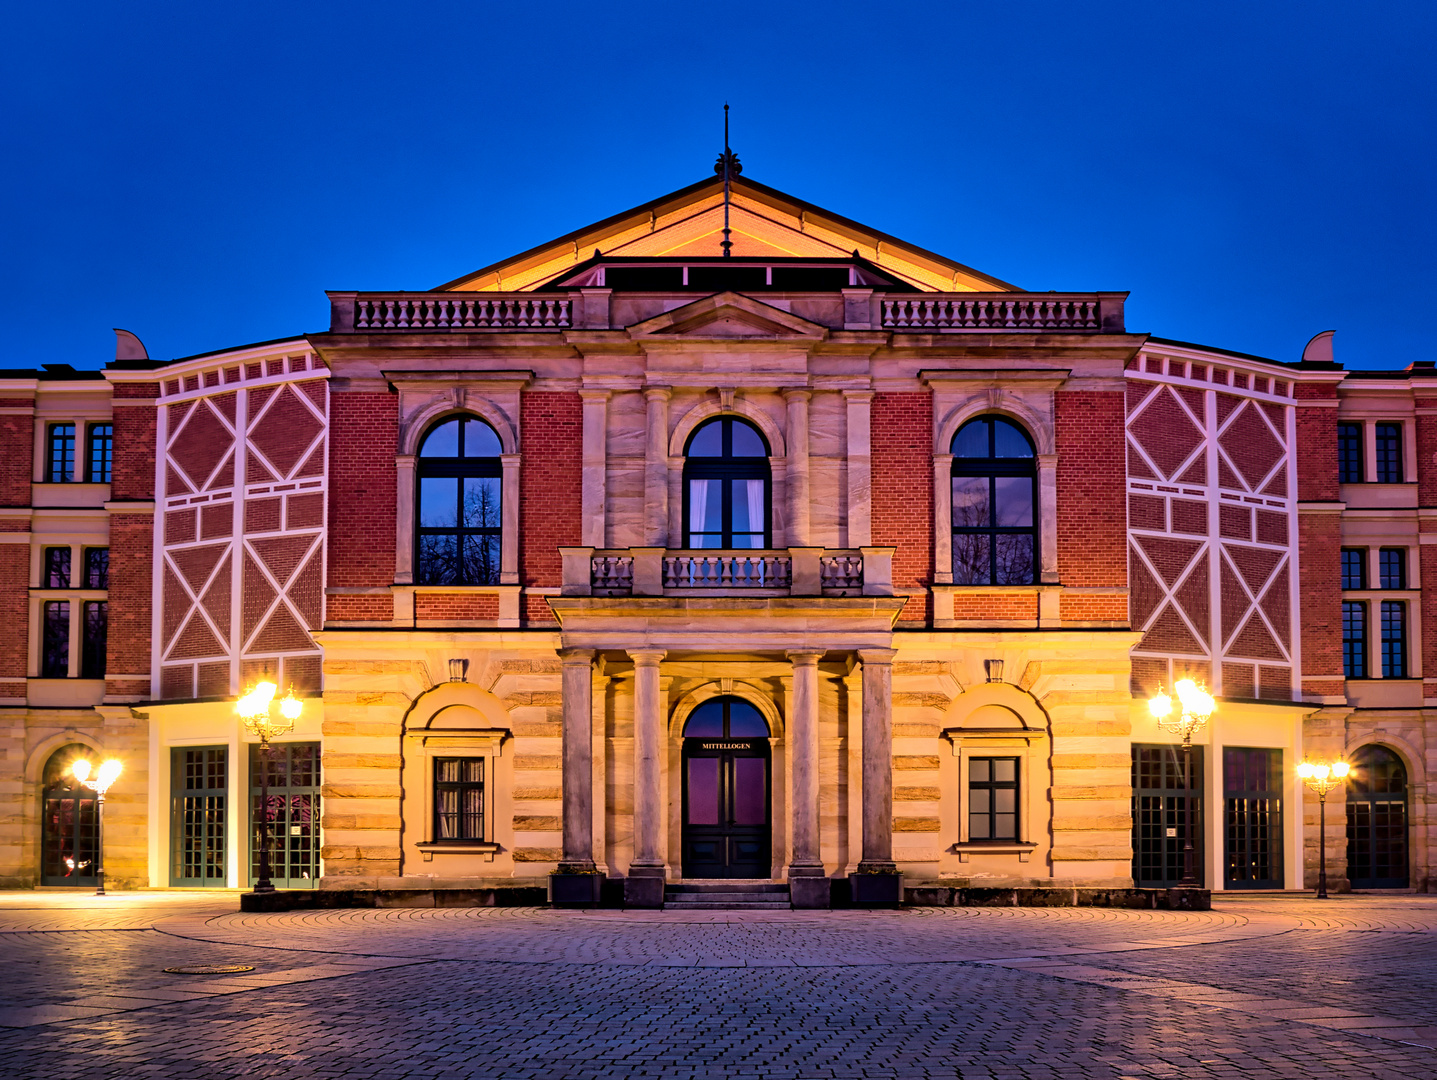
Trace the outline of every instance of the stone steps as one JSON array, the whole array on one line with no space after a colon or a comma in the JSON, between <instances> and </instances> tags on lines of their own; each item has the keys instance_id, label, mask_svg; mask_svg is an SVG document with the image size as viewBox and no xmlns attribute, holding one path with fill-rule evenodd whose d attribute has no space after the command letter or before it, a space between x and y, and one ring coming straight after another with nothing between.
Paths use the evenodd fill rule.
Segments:
<instances>
[{"instance_id":1,"label":"stone steps","mask_svg":"<svg viewBox=\"0 0 1437 1080\"><path fill-rule=\"evenodd\" d=\"M770 911L790 909L791 905L788 885L764 882L727 882L670 885L666 888L664 910L675 911L730 910Z\"/></svg>"}]
</instances>

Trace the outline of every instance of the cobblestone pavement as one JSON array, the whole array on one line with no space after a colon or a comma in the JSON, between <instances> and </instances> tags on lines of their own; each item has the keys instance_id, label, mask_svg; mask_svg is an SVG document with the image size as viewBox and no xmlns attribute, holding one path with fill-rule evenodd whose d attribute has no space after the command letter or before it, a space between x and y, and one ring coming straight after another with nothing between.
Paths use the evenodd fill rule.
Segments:
<instances>
[{"instance_id":1,"label":"cobblestone pavement","mask_svg":"<svg viewBox=\"0 0 1437 1080\"><path fill-rule=\"evenodd\" d=\"M239 915L234 893L159 892L109 896L0 892L0 1077L78 1078L134 1076L387 1078L806 1077L1146 1078L1395 1077L1437 1080L1437 896L1224 898L1207 914L1096 909L921 909L899 912L554 912L537 909L414 909ZM252 965L252 972L223 976L166 975L165 966Z\"/></svg>"}]
</instances>

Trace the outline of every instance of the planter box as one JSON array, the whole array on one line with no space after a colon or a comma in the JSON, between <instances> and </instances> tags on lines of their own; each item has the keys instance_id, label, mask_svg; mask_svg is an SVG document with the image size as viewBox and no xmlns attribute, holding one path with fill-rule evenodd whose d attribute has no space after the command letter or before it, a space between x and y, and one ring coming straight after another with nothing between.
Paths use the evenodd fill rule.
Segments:
<instances>
[{"instance_id":1,"label":"planter box","mask_svg":"<svg viewBox=\"0 0 1437 1080\"><path fill-rule=\"evenodd\" d=\"M856 907L873 907L896 908L900 905L902 898L902 874L867 874L857 873L849 875L851 903Z\"/></svg>"},{"instance_id":2,"label":"planter box","mask_svg":"<svg viewBox=\"0 0 1437 1080\"><path fill-rule=\"evenodd\" d=\"M552 873L549 879L549 901L556 906L575 907L593 907L599 905L604 877L600 874L576 874Z\"/></svg>"}]
</instances>

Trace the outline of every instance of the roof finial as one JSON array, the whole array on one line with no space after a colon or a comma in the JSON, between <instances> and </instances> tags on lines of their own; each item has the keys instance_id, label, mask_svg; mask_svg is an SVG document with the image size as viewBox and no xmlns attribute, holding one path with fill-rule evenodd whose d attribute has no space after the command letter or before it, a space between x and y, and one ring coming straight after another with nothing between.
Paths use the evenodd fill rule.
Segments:
<instances>
[{"instance_id":1,"label":"roof finial","mask_svg":"<svg viewBox=\"0 0 1437 1080\"><path fill-rule=\"evenodd\" d=\"M729 144L729 106L727 101L724 106L724 114L725 142L724 151L715 164L715 172L723 177L724 185L724 214L723 239L721 243L723 257L730 257L732 244L730 237L729 219L731 178L742 173L742 167L738 158L731 150Z\"/></svg>"}]
</instances>

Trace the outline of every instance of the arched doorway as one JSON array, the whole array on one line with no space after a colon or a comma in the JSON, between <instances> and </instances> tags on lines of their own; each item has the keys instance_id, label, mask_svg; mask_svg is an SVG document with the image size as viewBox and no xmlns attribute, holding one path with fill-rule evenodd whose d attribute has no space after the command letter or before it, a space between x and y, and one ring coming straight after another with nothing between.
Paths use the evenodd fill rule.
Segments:
<instances>
[{"instance_id":1,"label":"arched doorway","mask_svg":"<svg viewBox=\"0 0 1437 1080\"><path fill-rule=\"evenodd\" d=\"M715 697L696 707L687 719L683 731L683 807L682 872L686 878L767 878L771 872L771 759L768 724L757 708L738 697Z\"/></svg>"},{"instance_id":2,"label":"arched doorway","mask_svg":"<svg viewBox=\"0 0 1437 1080\"><path fill-rule=\"evenodd\" d=\"M1407 780L1405 768L1397 755L1385 747L1368 744L1352 755L1347 793L1348 878L1353 889L1404 888L1409 885L1407 831Z\"/></svg>"},{"instance_id":3,"label":"arched doorway","mask_svg":"<svg viewBox=\"0 0 1437 1080\"><path fill-rule=\"evenodd\" d=\"M43 777L41 868L41 885L95 886L97 882L94 870L98 838L97 804L94 792L78 784L70 770L73 762L82 757L94 757L93 752L83 744L69 744L55 751L47 761Z\"/></svg>"}]
</instances>

